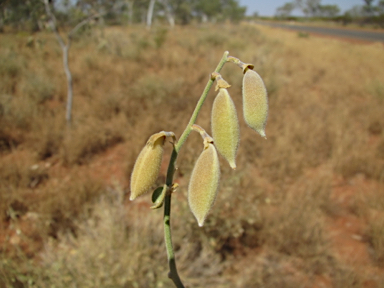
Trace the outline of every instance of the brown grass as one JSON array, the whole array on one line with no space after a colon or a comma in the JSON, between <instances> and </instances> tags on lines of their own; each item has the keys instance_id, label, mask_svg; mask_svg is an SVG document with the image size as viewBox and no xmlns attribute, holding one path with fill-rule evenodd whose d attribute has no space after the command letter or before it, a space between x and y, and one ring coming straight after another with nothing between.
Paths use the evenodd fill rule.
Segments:
<instances>
[{"instance_id":1,"label":"brown grass","mask_svg":"<svg viewBox=\"0 0 384 288\"><path fill-rule=\"evenodd\" d=\"M384 120L382 116L384 72L380 64L384 62L381 44L362 45L315 37L303 38L289 32L246 24L237 26L176 27L173 31L160 26L149 32L142 27L96 29L74 41L70 54L70 64L74 78L73 126L68 130L64 121L66 89L60 49L53 35L46 33L32 35L33 41L22 35L2 34L0 40L0 249L0 287L167 287L172 285L167 276L167 265L161 224L162 212L149 210L149 195L127 204L128 180L134 161L149 135L163 130L172 131L179 136L184 128L209 76L225 50L243 61L254 64L269 90L270 112L266 130L268 141L263 140L242 122L241 69L227 64L221 74L232 86L229 91L234 101L240 120L241 141L237 159L238 169L233 172L221 158L222 174L218 198L203 228L199 228L187 207L186 192L192 167L202 149L200 136L192 134L181 151L176 179L180 187L174 196L172 221L175 250L181 277L189 287L351 287L367 287L372 278L373 287L382 287L383 278L370 276L380 275L384 256L382 211L384 203L381 191L384 178ZM331 241L335 235L329 232L328 223L352 213L365 225L363 240L370 262L364 265L350 263L341 257ZM210 130L210 113L215 92L211 92L196 123ZM334 199L338 185L346 185L346 192L352 191L356 201L349 206ZM353 184L357 177L372 184L360 191ZM167 164L171 145L167 145L162 172ZM161 174L158 184L165 179Z\"/></svg>"}]
</instances>

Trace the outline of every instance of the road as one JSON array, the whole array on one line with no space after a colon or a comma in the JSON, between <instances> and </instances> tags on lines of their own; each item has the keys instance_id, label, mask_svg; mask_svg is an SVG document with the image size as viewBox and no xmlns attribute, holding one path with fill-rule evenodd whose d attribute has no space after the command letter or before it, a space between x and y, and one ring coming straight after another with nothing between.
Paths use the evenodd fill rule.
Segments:
<instances>
[{"instance_id":1,"label":"road","mask_svg":"<svg viewBox=\"0 0 384 288\"><path fill-rule=\"evenodd\" d=\"M311 26L307 26L299 24L290 24L278 23L262 22L258 21L257 24L266 25L273 27L288 29L297 31L320 34L337 37L357 40L370 41L375 41L384 42L384 32L376 32L372 31L358 30L338 28L319 27Z\"/></svg>"}]
</instances>

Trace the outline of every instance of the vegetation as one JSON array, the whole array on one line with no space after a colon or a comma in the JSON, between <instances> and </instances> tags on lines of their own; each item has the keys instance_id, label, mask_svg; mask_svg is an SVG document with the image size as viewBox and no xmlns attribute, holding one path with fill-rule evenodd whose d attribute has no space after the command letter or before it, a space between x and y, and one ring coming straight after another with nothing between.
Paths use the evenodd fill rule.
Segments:
<instances>
[{"instance_id":1,"label":"vegetation","mask_svg":"<svg viewBox=\"0 0 384 288\"><path fill-rule=\"evenodd\" d=\"M73 27L83 20L91 16L98 14L98 23L117 24L123 24L146 23L150 26L153 18L160 22L167 20L172 27L175 24L188 24L193 21L212 22L222 22L228 20L234 22L238 22L245 17L246 8L240 5L238 0L214 0L210 1L198 0L120 0L106 0L102 1L90 0L78 0L74 1L62 0L47 0L52 7L57 19L56 25L68 27ZM47 25L46 21L52 17L46 17L43 0L37 0L24 1L14 0L6 0L0 2L0 28L3 29L10 26L14 29L36 31L43 30Z\"/></svg>"},{"instance_id":2,"label":"vegetation","mask_svg":"<svg viewBox=\"0 0 384 288\"><path fill-rule=\"evenodd\" d=\"M200 135L191 135L180 157L174 179L180 186L173 195L172 210L177 217L172 218L174 249L180 276L188 287L354 287L383 287L383 238L384 123L382 108L384 99L382 46L377 44L360 45L324 38L301 38L293 33L245 24L235 25L229 24L167 27L159 25L149 31L142 26L97 28L89 29L73 39L71 59L74 85L73 122L70 129L66 129L65 116L66 87L62 70L61 51L52 33L3 33L0 38L0 240L0 287L167 287L173 284L167 276L166 255L163 244L162 214L160 210L150 212L151 200L146 195L129 202L130 174L137 156L151 134L164 130L180 135L187 122L184 115L192 112L212 70L225 50L253 64L265 82L269 94L270 116L266 130L268 140L255 141L255 133L240 120L240 141L235 172L220 157L221 181L215 205L200 229L187 206L187 187L194 164L201 153ZM225 68L220 73L232 86L229 91L241 119L241 85L242 75ZM209 128L215 92L208 95L199 117L199 124ZM172 147L165 144L164 159L160 167L160 175L165 175ZM164 176L160 176L153 189L165 182Z\"/></svg>"},{"instance_id":3,"label":"vegetation","mask_svg":"<svg viewBox=\"0 0 384 288\"><path fill-rule=\"evenodd\" d=\"M306 20L319 21L317 20L338 22L344 25L351 24L357 24L361 26L369 24L375 27L384 27L384 1L382 0L377 1L369 0L364 0L364 5L357 5L346 11L341 16L340 9L337 5L322 5L320 0L296 0L291 2L287 2L276 9L276 18L280 19L297 20L302 17L296 17L292 15L293 12L299 10L305 15Z\"/></svg>"}]
</instances>

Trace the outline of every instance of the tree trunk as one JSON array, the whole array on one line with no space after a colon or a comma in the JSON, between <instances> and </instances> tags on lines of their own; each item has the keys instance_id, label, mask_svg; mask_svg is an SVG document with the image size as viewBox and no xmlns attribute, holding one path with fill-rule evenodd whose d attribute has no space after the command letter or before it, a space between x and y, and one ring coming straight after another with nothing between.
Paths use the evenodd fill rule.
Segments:
<instances>
[{"instance_id":1,"label":"tree trunk","mask_svg":"<svg viewBox=\"0 0 384 288\"><path fill-rule=\"evenodd\" d=\"M66 120L68 125L72 124L71 123L72 117L72 110L73 94L73 90L72 75L69 68L68 54L70 45L70 43L66 44L63 48L62 46L63 54L63 63L65 72L67 79L67 94L66 115Z\"/></svg>"},{"instance_id":2,"label":"tree trunk","mask_svg":"<svg viewBox=\"0 0 384 288\"><path fill-rule=\"evenodd\" d=\"M208 21L208 17L204 12L202 15L202 23L207 23Z\"/></svg>"},{"instance_id":3,"label":"tree trunk","mask_svg":"<svg viewBox=\"0 0 384 288\"><path fill-rule=\"evenodd\" d=\"M50 8L49 0L44 0L45 8L47 14L49 18L50 25L55 35L63 52L63 65L67 80L67 96L66 113L66 117L67 125L70 126L72 118L73 87L72 76L69 66L69 62L68 55L72 37L80 28L88 23L93 19L103 16L106 13L101 12L97 14L91 16L77 24L67 35L67 43L65 43L63 39L60 35L57 29L56 24L56 19Z\"/></svg>"},{"instance_id":4,"label":"tree trunk","mask_svg":"<svg viewBox=\"0 0 384 288\"><path fill-rule=\"evenodd\" d=\"M67 79L67 98L66 113L66 117L67 125L70 126L71 122L71 114L72 110L73 94L72 75L69 68L68 59L68 55L70 44L71 31L68 37L67 45L63 39L58 32L56 25L56 19L50 8L48 0L44 0L45 7L47 15L48 15L50 24L52 29L55 34L63 53L63 63L64 69Z\"/></svg>"},{"instance_id":5,"label":"tree trunk","mask_svg":"<svg viewBox=\"0 0 384 288\"><path fill-rule=\"evenodd\" d=\"M126 1L128 9L128 24L131 25L133 24L133 11L134 1Z\"/></svg>"},{"instance_id":6,"label":"tree trunk","mask_svg":"<svg viewBox=\"0 0 384 288\"><path fill-rule=\"evenodd\" d=\"M169 5L168 0L162 0L161 2L163 5L165 9L165 13L168 21L172 29L175 25L175 22L174 17L172 13L171 9Z\"/></svg>"},{"instance_id":7,"label":"tree trunk","mask_svg":"<svg viewBox=\"0 0 384 288\"><path fill-rule=\"evenodd\" d=\"M157 0L150 0L150 1L147 14L147 27L149 30L152 24L152 21L153 13L155 2Z\"/></svg>"}]
</instances>

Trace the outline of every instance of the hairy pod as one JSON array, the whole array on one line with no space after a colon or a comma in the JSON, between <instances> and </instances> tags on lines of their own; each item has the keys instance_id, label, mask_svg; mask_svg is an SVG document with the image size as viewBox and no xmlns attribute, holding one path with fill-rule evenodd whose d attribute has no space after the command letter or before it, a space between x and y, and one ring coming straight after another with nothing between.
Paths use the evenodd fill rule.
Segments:
<instances>
[{"instance_id":1,"label":"hairy pod","mask_svg":"<svg viewBox=\"0 0 384 288\"><path fill-rule=\"evenodd\" d=\"M151 136L144 147L141 151L135 163L131 176L131 180L130 184L131 188L131 193L130 200L132 200L148 191L152 187L156 180L158 176L161 164L163 153L163 147L165 140L166 136L161 133L158 133Z\"/></svg>"},{"instance_id":2,"label":"hairy pod","mask_svg":"<svg viewBox=\"0 0 384 288\"><path fill-rule=\"evenodd\" d=\"M222 88L221 88L219 92L214 101L212 110L211 119L211 124L212 134L214 141L216 147L219 152L229 163L232 169L236 169L236 165L235 160L239 144L240 134L237 114L235 106L227 90Z\"/></svg>"},{"instance_id":3,"label":"hairy pod","mask_svg":"<svg viewBox=\"0 0 384 288\"><path fill-rule=\"evenodd\" d=\"M218 156L215 147L212 143L208 143L199 157L193 169L188 189L188 201L191 210L197 220L200 227L203 226L206 217L215 200L217 193L220 175L220 170Z\"/></svg>"},{"instance_id":4,"label":"hairy pod","mask_svg":"<svg viewBox=\"0 0 384 288\"><path fill-rule=\"evenodd\" d=\"M267 91L265 87L264 83L260 76L254 71L250 69L246 69L243 79L243 112L245 121L247 125L258 132L262 137L266 138L265 129L268 113L268 104Z\"/></svg>"}]
</instances>

